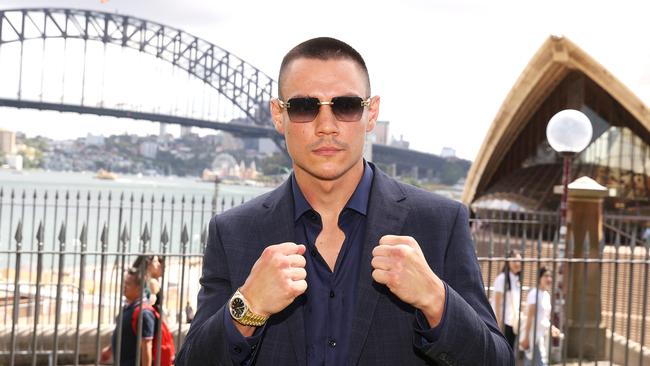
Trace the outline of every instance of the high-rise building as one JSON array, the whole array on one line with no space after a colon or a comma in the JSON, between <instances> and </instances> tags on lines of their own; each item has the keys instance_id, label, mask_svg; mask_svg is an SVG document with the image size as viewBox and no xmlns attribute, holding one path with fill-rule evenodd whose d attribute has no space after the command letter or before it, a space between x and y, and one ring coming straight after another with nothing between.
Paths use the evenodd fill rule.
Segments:
<instances>
[{"instance_id":1,"label":"high-rise building","mask_svg":"<svg viewBox=\"0 0 650 366\"><path fill-rule=\"evenodd\" d=\"M11 131L0 129L0 154L7 155L14 154L16 150L16 145L15 132Z\"/></svg>"},{"instance_id":2,"label":"high-rise building","mask_svg":"<svg viewBox=\"0 0 650 366\"><path fill-rule=\"evenodd\" d=\"M192 132L192 127L190 126L181 126L180 129L180 134L181 138L190 135Z\"/></svg>"},{"instance_id":3,"label":"high-rise building","mask_svg":"<svg viewBox=\"0 0 650 366\"><path fill-rule=\"evenodd\" d=\"M140 155L146 157L146 158L155 159L157 154L158 148L158 147L157 143L150 141L145 141L140 144L139 149Z\"/></svg>"},{"instance_id":4,"label":"high-rise building","mask_svg":"<svg viewBox=\"0 0 650 366\"><path fill-rule=\"evenodd\" d=\"M372 146L376 137L376 135L372 134L367 134L366 136L366 140L364 145L363 156L365 160L369 161L373 161L372 154Z\"/></svg>"},{"instance_id":5,"label":"high-rise building","mask_svg":"<svg viewBox=\"0 0 650 366\"><path fill-rule=\"evenodd\" d=\"M375 127L373 131L376 137L374 143L386 145L388 144L389 121L377 121Z\"/></svg>"},{"instance_id":6,"label":"high-rise building","mask_svg":"<svg viewBox=\"0 0 650 366\"><path fill-rule=\"evenodd\" d=\"M159 137L163 137L166 136L167 132L167 124L165 123L160 123L159 126Z\"/></svg>"}]
</instances>

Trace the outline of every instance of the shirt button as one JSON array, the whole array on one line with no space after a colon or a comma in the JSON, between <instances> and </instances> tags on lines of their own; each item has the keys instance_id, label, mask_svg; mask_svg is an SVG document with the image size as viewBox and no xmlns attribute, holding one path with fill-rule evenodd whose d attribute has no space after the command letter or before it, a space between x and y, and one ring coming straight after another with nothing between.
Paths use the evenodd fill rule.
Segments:
<instances>
[{"instance_id":1,"label":"shirt button","mask_svg":"<svg viewBox=\"0 0 650 366\"><path fill-rule=\"evenodd\" d=\"M335 295L334 291L330 291L329 296L331 297L329 298L334 298L335 296Z\"/></svg>"},{"instance_id":2,"label":"shirt button","mask_svg":"<svg viewBox=\"0 0 650 366\"><path fill-rule=\"evenodd\" d=\"M238 354L242 352L242 350L239 346L235 346L234 349L235 353L239 353Z\"/></svg>"},{"instance_id":3,"label":"shirt button","mask_svg":"<svg viewBox=\"0 0 650 366\"><path fill-rule=\"evenodd\" d=\"M317 256L317 250L315 249L311 249L311 254L314 258L315 257Z\"/></svg>"},{"instance_id":4,"label":"shirt button","mask_svg":"<svg viewBox=\"0 0 650 366\"><path fill-rule=\"evenodd\" d=\"M312 212L311 213L309 216L311 220L316 221L318 219L318 215L316 213Z\"/></svg>"},{"instance_id":5,"label":"shirt button","mask_svg":"<svg viewBox=\"0 0 650 366\"><path fill-rule=\"evenodd\" d=\"M328 345L332 348L336 347L336 341L333 339L329 339L328 341Z\"/></svg>"}]
</instances>

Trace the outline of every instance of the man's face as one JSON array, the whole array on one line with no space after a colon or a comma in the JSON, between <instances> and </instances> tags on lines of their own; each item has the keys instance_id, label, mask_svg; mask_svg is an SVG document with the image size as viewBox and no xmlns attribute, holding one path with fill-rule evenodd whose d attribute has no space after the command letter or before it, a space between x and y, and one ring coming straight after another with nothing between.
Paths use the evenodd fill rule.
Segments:
<instances>
[{"instance_id":1,"label":"man's face","mask_svg":"<svg viewBox=\"0 0 650 366\"><path fill-rule=\"evenodd\" d=\"M360 120L356 122L343 122L336 119L329 105L321 106L318 114L313 121L304 123L291 122L286 111L280 107L276 100L271 103L272 114L276 130L285 136L288 151L293 161L293 167L297 174L303 172L319 180L335 180L342 177L357 164L361 164L366 133L373 129L377 118L379 107L379 97L373 97L370 106L366 107ZM283 101L298 97L314 97L324 102L338 96L357 96L365 100L368 96L366 76L355 62L347 59L338 59L324 60L300 58L290 63L284 73L281 94Z\"/></svg>"},{"instance_id":2,"label":"man's face","mask_svg":"<svg viewBox=\"0 0 650 366\"><path fill-rule=\"evenodd\" d=\"M128 302L133 302L141 296L141 288L138 283L138 280L135 275L126 273L124 280L124 295Z\"/></svg>"}]
</instances>

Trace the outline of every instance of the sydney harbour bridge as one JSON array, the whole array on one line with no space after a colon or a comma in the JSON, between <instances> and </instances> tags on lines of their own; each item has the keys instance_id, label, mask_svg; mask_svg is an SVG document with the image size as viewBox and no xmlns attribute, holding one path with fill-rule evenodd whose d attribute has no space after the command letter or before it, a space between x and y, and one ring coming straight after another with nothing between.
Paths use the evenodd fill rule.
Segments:
<instances>
[{"instance_id":1,"label":"sydney harbour bridge","mask_svg":"<svg viewBox=\"0 0 650 366\"><path fill-rule=\"evenodd\" d=\"M215 44L173 27L130 16L96 11L60 8L34 8L26 9L0 10L0 106L106 116L219 130L243 137L269 137L284 151L284 140L273 128L268 105L277 88L276 80L241 58ZM383 145L373 145L373 160L395 167L398 172L420 170L422 175L441 167L444 161L437 156Z\"/></svg>"}]
</instances>

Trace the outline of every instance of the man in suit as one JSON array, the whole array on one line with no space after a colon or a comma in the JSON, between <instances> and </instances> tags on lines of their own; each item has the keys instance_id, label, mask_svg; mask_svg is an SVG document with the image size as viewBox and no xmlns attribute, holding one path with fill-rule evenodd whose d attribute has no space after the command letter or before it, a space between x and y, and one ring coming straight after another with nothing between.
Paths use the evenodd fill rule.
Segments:
<instances>
[{"instance_id":1,"label":"man in suit","mask_svg":"<svg viewBox=\"0 0 650 366\"><path fill-rule=\"evenodd\" d=\"M363 59L351 46L331 38L317 38L299 44L286 55L280 69L278 98L270 102L275 129L284 136L294 170L289 180L276 189L210 220L209 242L205 252L197 312L176 362L184 365L514 365L513 353L499 330L485 294L469 231L467 209L461 204L395 181L362 157L366 134L374 128L378 116L380 97L371 97L369 75ZM408 108L427 108L418 96Z\"/></svg>"}]
</instances>

